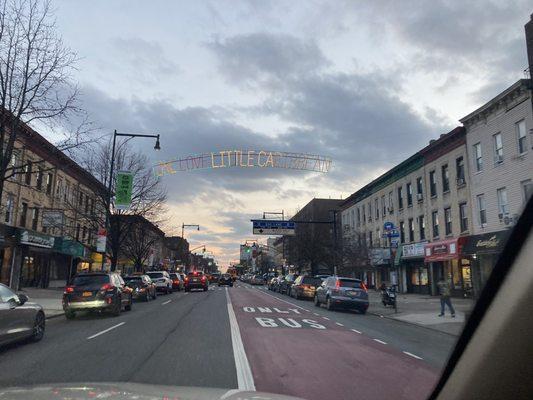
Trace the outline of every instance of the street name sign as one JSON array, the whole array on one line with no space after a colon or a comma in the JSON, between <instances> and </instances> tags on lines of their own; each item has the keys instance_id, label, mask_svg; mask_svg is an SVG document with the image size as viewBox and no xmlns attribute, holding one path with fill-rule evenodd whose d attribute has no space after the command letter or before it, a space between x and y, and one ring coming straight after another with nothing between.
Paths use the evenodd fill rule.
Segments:
<instances>
[{"instance_id":1,"label":"street name sign","mask_svg":"<svg viewBox=\"0 0 533 400\"><path fill-rule=\"evenodd\" d=\"M258 220L251 220L253 224L253 234L262 235L295 235L295 222L290 221L276 220L267 220L262 219Z\"/></svg>"},{"instance_id":2,"label":"street name sign","mask_svg":"<svg viewBox=\"0 0 533 400\"><path fill-rule=\"evenodd\" d=\"M389 231L394 229L395 228L393 223L391 222L385 222L383 226L384 230Z\"/></svg>"}]
</instances>

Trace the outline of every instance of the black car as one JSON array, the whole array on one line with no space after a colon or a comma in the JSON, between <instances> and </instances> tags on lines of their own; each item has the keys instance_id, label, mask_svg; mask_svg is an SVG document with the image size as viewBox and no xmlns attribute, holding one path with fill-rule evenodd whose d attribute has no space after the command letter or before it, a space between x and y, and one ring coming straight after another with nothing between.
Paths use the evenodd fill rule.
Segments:
<instances>
[{"instance_id":1,"label":"black car","mask_svg":"<svg viewBox=\"0 0 533 400\"><path fill-rule=\"evenodd\" d=\"M227 285L231 287L233 286L233 280L231 275L229 274L222 274L219 279L218 282L218 286Z\"/></svg>"},{"instance_id":2,"label":"black car","mask_svg":"<svg viewBox=\"0 0 533 400\"><path fill-rule=\"evenodd\" d=\"M198 271L194 271L187 274L185 278L185 291L187 292L193 289L201 289L204 291L208 291L208 281L206 276L202 272Z\"/></svg>"},{"instance_id":3,"label":"black car","mask_svg":"<svg viewBox=\"0 0 533 400\"><path fill-rule=\"evenodd\" d=\"M283 294L287 294L290 295L290 292L291 288L295 281L298 276L299 275L293 274L287 274L280 282L278 288L278 292Z\"/></svg>"},{"instance_id":4,"label":"black car","mask_svg":"<svg viewBox=\"0 0 533 400\"><path fill-rule=\"evenodd\" d=\"M333 310L334 308L355 309L365 315L369 305L369 302L367 289L362 281L358 279L348 278L343 277L331 276L324 281L316 290L314 300L315 305L318 306L325 303L328 310Z\"/></svg>"},{"instance_id":5,"label":"black car","mask_svg":"<svg viewBox=\"0 0 533 400\"><path fill-rule=\"evenodd\" d=\"M141 299L144 301L148 301L151 299L156 299L157 296L156 291L156 286L151 280L149 276L145 275L134 275L130 276L126 276L124 279L126 286L132 289L132 296L135 301Z\"/></svg>"},{"instance_id":6,"label":"black car","mask_svg":"<svg viewBox=\"0 0 533 400\"><path fill-rule=\"evenodd\" d=\"M69 285L65 287L63 298L63 307L66 318L70 319L74 318L77 311L90 311L94 310L103 311L108 311L116 316L120 315L123 307L127 311L131 310L133 300L132 289L127 286L121 276L117 273L84 273L75 275Z\"/></svg>"}]
</instances>

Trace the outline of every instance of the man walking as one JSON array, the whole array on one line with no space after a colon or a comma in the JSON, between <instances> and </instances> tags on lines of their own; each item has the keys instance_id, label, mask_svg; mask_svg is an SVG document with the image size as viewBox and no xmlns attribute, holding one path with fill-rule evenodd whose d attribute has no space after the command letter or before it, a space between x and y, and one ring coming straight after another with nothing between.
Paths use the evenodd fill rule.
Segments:
<instances>
[{"instance_id":1,"label":"man walking","mask_svg":"<svg viewBox=\"0 0 533 400\"><path fill-rule=\"evenodd\" d=\"M455 316L455 311L451 303L450 294L451 289L450 288L450 283L442 277L437 284L439 289L440 297L441 311L438 317L443 317L445 313L445 305L447 305L450 311L452 318L456 317Z\"/></svg>"}]
</instances>

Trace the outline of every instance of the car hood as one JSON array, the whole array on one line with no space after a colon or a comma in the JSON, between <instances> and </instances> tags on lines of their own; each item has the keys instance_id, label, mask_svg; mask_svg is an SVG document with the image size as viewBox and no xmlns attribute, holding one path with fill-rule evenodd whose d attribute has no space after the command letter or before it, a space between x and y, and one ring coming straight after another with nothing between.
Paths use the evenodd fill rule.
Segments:
<instances>
[{"instance_id":1,"label":"car hood","mask_svg":"<svg viewBox=\"0 0 533 400\"><path fill-rule=\"evenodd\" d=\"M0 399L40 400L59 399L81 400L99 398L114 400L131 399L146 400L167 398L185 400L237 400L256 399L260 398L264 400L270 399L275 400L303 400L297 397L234 389L222 389L195 387L190 387L155 385L124 382L122 383L83 383L53 384L6 388L0 389Z\"/></svg>"}]
</instances>

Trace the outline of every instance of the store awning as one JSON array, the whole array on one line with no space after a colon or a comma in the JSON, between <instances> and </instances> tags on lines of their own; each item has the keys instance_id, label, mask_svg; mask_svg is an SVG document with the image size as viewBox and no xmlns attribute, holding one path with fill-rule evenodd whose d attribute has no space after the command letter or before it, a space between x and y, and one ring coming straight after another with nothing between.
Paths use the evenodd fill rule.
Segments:
<instances>
[{"instance_id":1,"label":"store awning","mask_svg":"<svg viewBox=\"0 0 533 400\"><path fill-rule=\"evenodd\" d=\"M470 236L463 247L463 254L497 254L501 252L510 234L510 230L501 231L488 233Z\"/></svg>"},{"instance_id":2,"label":"store awning","mask_svg":"<svg viewBox=\"0 0 533 400\"><path fill-rule=\"evenodd\" d=\"M468 237L460 237L457 238L433 242L429 243L424 246L425 254L424 262L446 261L449 260L458 259L463 252L462 248Z\"/></svg>"}]
</instances>

